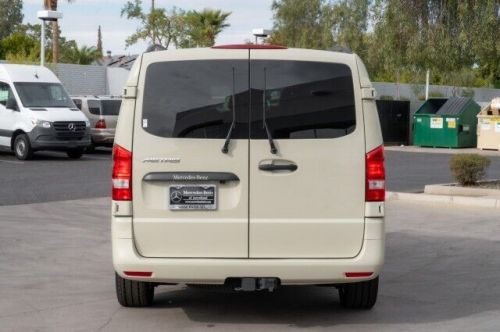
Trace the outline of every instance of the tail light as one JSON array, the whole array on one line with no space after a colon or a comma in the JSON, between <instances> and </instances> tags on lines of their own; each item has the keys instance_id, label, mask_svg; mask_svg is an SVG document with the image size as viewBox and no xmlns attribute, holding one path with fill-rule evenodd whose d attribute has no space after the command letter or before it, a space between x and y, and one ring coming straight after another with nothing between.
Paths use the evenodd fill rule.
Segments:
<instances>
[{"instance_id":1,"label":"tail light","mask_svg":"<svg viewBox=\"0 0 500 332\"><path fill-rule=\"evenodd\" d=\"M137 277L150 277L152 276L152 272L140 271L124 271L124 273L126 276Z\"/></svg>"},{"instance_id":2,"label":"tail light","mask_svg":"<svg viewBox=\"0 0 500 332\"><path fill-rule=\"evenodd\" d=\"M132 152L131 152L120 146L115 144L113 148L113 160L112 183L112 199L118 201L132 201Z\"/></svg>"},{"instance_id":3,"label":"tail light","mask_svg":"<svg viewBox=\"0 0 500 332\"><path fill-rule=\"evenodd\" d=\"M345 275L346 277L351 278L371 277L373 274L373 272L346 272Z\"/></svg>"},{"instance_id":4,"label":"tail light","mask_svg":"<svg viewBox=\"0 0 500 332\"><path fill-rule=\"evenodd\" d=\"M368 202L377 202L385 200L385 178L384 155L384 146L380 146L375 149L371 151L366 154L366 181L365 200Z\"/></svg>"},{"instance_id":5,"label":"tail light","mask_svg":"<svg viewBox=\"0 0 500 332\"><path fill-rule=\"evenodd\" d=\"M96 122L95 127L95 128L99 129L103 129L107 128L106 123L104 119L100 119Z\"/></svg>"}]
</instances>

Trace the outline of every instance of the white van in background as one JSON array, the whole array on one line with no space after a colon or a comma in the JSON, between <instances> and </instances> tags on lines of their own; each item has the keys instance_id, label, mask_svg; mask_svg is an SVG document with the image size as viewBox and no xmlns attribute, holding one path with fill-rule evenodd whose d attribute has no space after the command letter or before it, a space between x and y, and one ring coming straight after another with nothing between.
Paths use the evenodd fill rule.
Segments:
<instances>
[{"instance_id":1,"label":"white van in background","mask_svg":"<svg viewBox=\"0 0 500 332\"><path fill-rule=\"evenodd\" d=\"M27 160L31 158L34 152L43 150L60 151L65 151L70 158L76 159L81 157L85 148L90 145L90 123L83 113L78 110L58 79L50 70L44 67L28 65L22 65L0 64L0 149L14 152L17 158L21 160Z\"/></svg>"}]
</instances>

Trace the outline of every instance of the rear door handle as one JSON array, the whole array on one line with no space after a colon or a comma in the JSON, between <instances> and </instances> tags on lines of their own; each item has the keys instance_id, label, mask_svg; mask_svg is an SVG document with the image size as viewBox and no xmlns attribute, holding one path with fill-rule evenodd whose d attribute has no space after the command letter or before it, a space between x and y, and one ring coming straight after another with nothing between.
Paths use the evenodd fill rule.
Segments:
<instances>
[{"instance_id":1,"label":"rear door handle","mask_svg":"<svg viewBox=\"0 0 500 332\"><path fill-rule=\"evenodd\" d=\"M260 166L259 164L259 169L263 171L273 172L274 171L290 171L292 172L297 170L298 168L298 166L294 164L261 164Z\"/></svg>"}]
</instances>

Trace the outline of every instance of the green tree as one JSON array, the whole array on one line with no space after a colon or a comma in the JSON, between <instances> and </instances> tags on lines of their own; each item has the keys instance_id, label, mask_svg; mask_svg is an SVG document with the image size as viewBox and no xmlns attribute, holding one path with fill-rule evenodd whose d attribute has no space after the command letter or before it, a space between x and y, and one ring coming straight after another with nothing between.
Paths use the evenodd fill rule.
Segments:
<instances>
[{"instance_id":1,"label":"green tree","mask_svg":"<svg viewBox=\"0 0 500 332\"><path fill-rule=\"evenodd\" d=\"M94 46L88 47L90 46L84 46L78 47L76 43L73 43L64 53L61 58L62 62L70 63L74 64L87 65L91 64L101 56L100 52Z\"/></svg>"},{"instance_id":2,"label":"green tree","mask_svg":"<svg viewBox=\"0 0 500 332\"><path fill-rule=\"evenodd\" d=\"M23 17L22 11L23 7L23 3L22 0L0 0L0 39L4 38L15 32L18 26L22 23Z\"/></svg>"},{"instance_id":3,"label":"green tree","mask_svg":"<svg viewBox=\"0 0 500 332\"><path fill-rule=\"evenodd\" d=\"M329 17L325 14L328 10L328 3L324 0L274 0L272 4L272 9L274 12L274 32L270 39L272 43L295 47L321 49L325 49L331 47L333 43Z\"/></svg>"},{"instance_id":4,"label":"green tree","mask_svg":"<svg viewBox=\"0 0 500 332\"><path fill-rule=\"evenodd\" d=\"M100 56L101 58L103 54L102 33L101 28L101 26L99 24L98 28L98 32L97 43L96 49Z\"/></svg>"},{"instance_id":5,"label":"green tree","mask_svg":"<svg viewBox=\"0 0 500 332\"><path fill-rule=\"evenodd\" d=\"M59 59L60 55L60 42L59 44L60 38L60 30L59 26L58 21L53 21L52 24L52 29L54 36L52 46L52 62L57 63ZM50 10L57 11L58 7L58 0L43 0L43 5L46 10ZM71 3L75 1L76 0L66 0L66 2Z\"/></svg>"},{"instance_id":6,"label":"green tree","mask_svg":"<svg viewBox=\"0 0 500 332\"><path fill-rule=\"evenodd\" d=\"M16 32L7 37L3 38L0 42L0 58L9 60L15 57L23 58L28 59L32 59L36 62L39 58L40 50L39 41L35 38L26 34L20 32Z\"/></svg>"},{"instance_id":7,"label":"green tree","mask_svg":"<svg viewBox=\"0 0 500 332\"><path fill-rule=\"evenodd\" d=\"M346 47L363 57L367 54L367 35L370 0L340 0L338 3L324 7L324 14L327 18L326 29L331 30L333 41L333 45L337 45L342 47Z\"/></svg>"},{"instance_id":8,"label":"green tree","mask_svg":"<svg viewBox=\"0 0 500 332\"><path fill-rule=\"evenodd\" d=\"M18 26L18 31L0 41L0 57L14 63L38 63L40 59L40 48L41 28L40 24L31 25L27 24ZM83 56L77 56L75 49L78 49L76 42L73 40L68 40L63 37L59 37L60 53L60 62L67 63L91 63L94 59L91 62L82 60ZM53 35L51 26L49 26L46 31L45 49L49 50L52 44ZM47 60L52 62L52 54L47 51Z\"/></svg>"},{"instance_id":9,"label":"green tree","mask_svg":"<svg viewBox=\"0 0 500 332\"><path fill-rule=\"evenodd\" d=\"M485 86L500 86L500 0L494 0L336 0L275 0L272 7L274 11L274 32L272 42L280 43L293 47L301 47L325 49L335 45L346 46L362 56L373 80L381 81L394 81L418 84L425 80L425 71L431 69L433 83L439 84Z\"/></svg>"},{"instance_id":10,"label":"green tree","mask_svg":"<svg viewBox=\"0 0 500 332\"><path fill-rule=\"evenodd\" d=\"M223 12L220 10L205 9L201 11L190 11L186 13L184 18L187 28L187 33L189 40L189 45L192 47L210 47L214 45L216 37L227 27L229 27L227 20L231 13L229 12Z\"/></svg>"},{"instance_id":11,"label":"green tree","mask_svg":"<svg viewBox=\"0 0 500 332\"><path fill-rule=\"evenodd\" d=\"M149 13L145 13L142 8L142 0L134 0L132 1L128 1L122 9L121 14L122 18L124 16L128 19L139 20L140 26L136 31L136 32L127 38L126 43L127 46L133 45L142 40L154 45L160 45L167 48L173 43L175 44L182 31L183 27L179 18L183 16L184 12L174 7L170 12L163 8L157 8L153 7Z\"/></svg>"}]
</instances>

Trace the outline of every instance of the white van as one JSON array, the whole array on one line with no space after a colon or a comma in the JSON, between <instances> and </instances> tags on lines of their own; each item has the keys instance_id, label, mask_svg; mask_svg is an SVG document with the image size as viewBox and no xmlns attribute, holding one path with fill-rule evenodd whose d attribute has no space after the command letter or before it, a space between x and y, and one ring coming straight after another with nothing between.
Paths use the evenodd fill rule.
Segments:
<instances>
[{"instance_id":1,"label":"white van","mask_svg":"<svg viewBox=\"0 0 500 332\"><path fill-rule=\"evenodd\" d=\"M81 157L85 148L90 145L90 123L83 113L78 110L58 79L49 69L40 66L0 64L0 149L14 152L17 158L23 160L30 159L35 151L45 150L60 151L65 151L70 158L76 159Z\"/></svg>"},{"instance_id":2,"label":"white van","mask_svg":"<svg viewBox=\"0 0 500 332\"><path fill-rule=\"evenodd\" d=\"M112 246L118 301L125 306L146 306L152 304L155 286L174 283L227 285L241 291L272 290L282 285L331 285L339 290L341 303L348 308L371 308L376 302L379 276L384 258L384 213L385 179L383 142L374 98L375 94L364 65L358 56L352 54L261 45L231 45L204 49L171 50L144 54L135 62L126 86L115 137L112 200Z\"/></svg>"}]
</instances>

